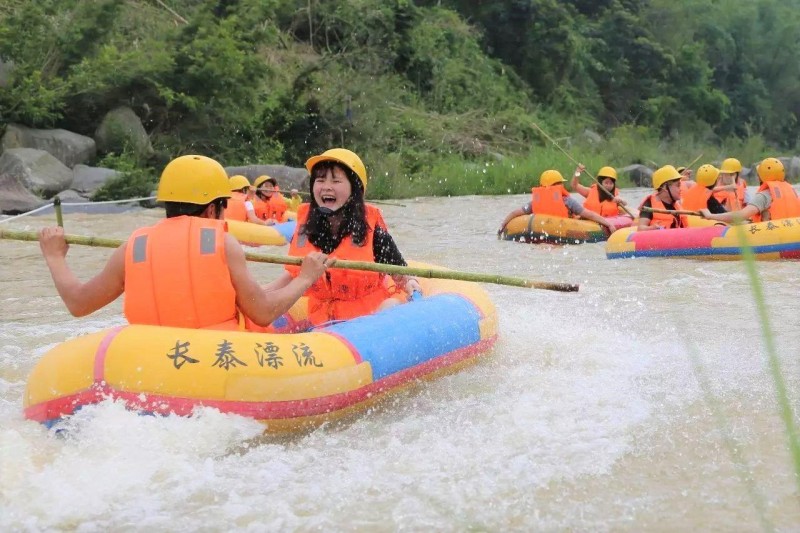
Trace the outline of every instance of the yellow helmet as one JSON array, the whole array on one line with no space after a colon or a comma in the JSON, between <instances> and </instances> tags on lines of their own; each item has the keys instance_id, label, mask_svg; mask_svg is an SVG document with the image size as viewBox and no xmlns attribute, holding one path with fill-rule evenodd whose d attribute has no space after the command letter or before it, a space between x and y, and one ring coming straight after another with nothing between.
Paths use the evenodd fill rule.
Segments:
<instances>
[{"instance_id":1,"label":"yellow helmet","mask_svg":"<svg viewBox=\"0 0 800 533\"><path fill-rule=\"evenodd\" d=\"M757 173L761 181L785 181L785 170L782 162L775 158L765 158L757 167Z\"/></svg>"},{"instance_id":2,"label":"yellow helmet","mask_svg":"<svg viewBox=\"0 0 800 533\"><path fill-rule=\"evenodd\" d=\"M738 159L732 158L728 158L723 161L721 166L719 170L722 173L736 173L741 172L743 168L741 163Z\"/></svg>"},{"instance_id":3,"label":"yellow helmet","mask_svg":"<svg viewBox=\"0 0 800 533\"><path fill-rule=\"evenodd\" d=\"M305 165L310 174L313 167L318 163L325 161L332 161L340 163L346 166L356 174L362 183L364 190L366 191L368 179L366 169L361 159L352 151L342 148L336 148L327 150L320 155L314 156L308 159Z\"/></svg>"},{"instance_id":4,"label":"yellow helmet","mask_svg":"<svg viewBox=\"0 0 800 533\"><path fill-rule=\"evenodd\" d=\"M654 189L658 190L663 184L667 182L681 179L681 175L673 165L665 165L654 172L652 179Z\"/></svg>"},{"instance_id":5,"label":"yellow helmet","mask_svg":"<svg viewBox=\"0 0 800 533\"><path fill-rule=\"evenodd\" d=\"M612 179L616 181L618 176L616 170L612 167L606 166L599 169L597 174L597 178L608 178Z\"/></svg>"},{"instance_id":6,"label":"yellow helmet","mask_svg":"<svg viewBox=\"0 0 800 533\"><path fill-rule=\"evenodd\" d=\"M229 178L229 187L231 191L239 191L244 188L249 188L250 184L249 180L243 175L235 175Z\"/></svg>"},{"instance_id":7,"label":"yellow helmet","mask_svg":"<svg viewBox=\"0 0 800 533\"><path fill-rule=\"evenodd\" d=\"M256 189L257 188L264 183L268 181L272 183L274 187L278 185L275 179L267 175L261 175L254 181L253 185Z\"/></svg>"},{"instance_id":8,"label":"yellow helmet","mask_svg":"<svg viewBox=\"0 0 800 533\"><path fill-rule=\"evenodd\" d=\"M184 155L172 160L164 169L161 175L157 192L157 200L163 202L175 202L205 205L219 198L231 198L227 174L221 164L210 158L198 155Z\"/></svg>"},{"instance_id":9,"label":"yellow helmet","mask_svg":"<svg viewBox=\"0 0 800 533\"><path fill-rule=\"evenodd\" d=\"M710 164L704 164L698 168L696 176L696 182L701 185L707 187L711 187L716 183L720 170Z\"/></svg>"},{"instance_id":10,"label":"yellow helmet","mask_svg":"<svg viewBox=\"0 0 800 533\"><path fill-rule=\"evenodd\" d=\"M540 186L549 186L566 181L563 177L559 171L550 169L551 170L546 170L540 175L539 182Z\"/></svg>"}]
</instances>

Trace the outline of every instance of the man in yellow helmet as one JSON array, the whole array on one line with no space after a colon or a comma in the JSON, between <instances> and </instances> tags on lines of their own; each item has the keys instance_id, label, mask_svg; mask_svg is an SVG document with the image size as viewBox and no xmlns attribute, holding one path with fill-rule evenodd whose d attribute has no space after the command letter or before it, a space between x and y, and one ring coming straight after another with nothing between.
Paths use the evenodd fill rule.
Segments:
<instances>
[{"instance_id":1,"label":"man in yellow helmet","mask_svg":"<svg viewBox=\"0 0 800 533\"><path fill-rule=\"evenodd\" d=\"M568 218L572 216L587 219L595 222L606 228L609 234L617 230L613 223L599 214L585 208L580 202L573 198L562 184L566 181L558 170L548 169L541 173L539 180L539 186L531 188L531 201L527 204L510 212L504 219L499 228L497 234L501 235L510 221L518 216L534 214Z\"/></svg>"},{"instance_id":2,"label":"man in yellow helmet","mask_svg":"<svg viewBox=\"0 0 800 533\"><path fill-rule=\"evenodd\" d=\"M265 326L284 313L325 270L329 260L325 254L311 254L304 259L299 276L280 290L266 293L249 273L241 245L228 233L223 219L226 205L231 193L228 179L223 167L213 159L196 155L186 155L172 161L163 169L156 198L165 204L166 219L152 226L136 230L128 240L115 250L103 270L86 283L81 283L68 266L66 259L68 248L62 227L44 228L39 235L41 249L59 294L73 316L86 316L125 294L124 313L130 323L177 327L219 329L242 329L246 318L260 326Z\"/></svg>"},{"instance_id":3,"label":"man in yellow helmet","mask_svg":"<svg viewBox=\"0 0 800 533\"><path fill-rule=\"evenodd\" d=\"M673 165L666 165L656 170L652 177L654 193L647 197L640 206L639 224L637 228L640 231L688 227L688 223L685 216L673 212L682 209L680 198L680 191L681 175Z\"/></svg>"},{"instance_id":4,"label":"man in yellow helmet","mask_svg":"<svg viewBox=\"0 0 800 533\"><path fill-rule=\"evenodd\" d=\"M750 219L754 222L773 220L795 217L800 217L800 200L797 193L791 185L785 181L785 170L783 164L777 158L766 158L757 167L757 173L761 182L759 189L747 206L739 210L722 214L713 214L707 209L702 209L701 213L705 218L728 223Z\"/></svg>"}]
</instances>

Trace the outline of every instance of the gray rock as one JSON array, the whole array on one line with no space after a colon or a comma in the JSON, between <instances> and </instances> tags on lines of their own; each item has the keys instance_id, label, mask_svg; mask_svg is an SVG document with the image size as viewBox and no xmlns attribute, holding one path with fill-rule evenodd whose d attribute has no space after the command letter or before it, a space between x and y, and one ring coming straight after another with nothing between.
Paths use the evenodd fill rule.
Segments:
<instances>
[{"instance_id":1,"label":"gray rock","mask_svg":"<svg viewBox=\"0 0 800 533\"><path fill-rule=\"evenodd\" d=\"M786 179L794 183L800 178L800 157L794 156L795 157L778 158L783 162L786 173Z\"/></svg>"},{"instance_id":2,"label":"gray rock","mask_svg":"<svg viewBox=\"0 0 800 533\"><path fill-rule=\"evenodd\" d=\"M33 194L45 197L51 196L69 187L73 179L73 172L60 161L46 151L26 148L7 149L0 157L0 174L8 174L17 179L27 189Z\"/></svg>"},{"instance_id":3,"label":"gray rock","mask_svg":"<svg viewBox=\"0 0 800 533\"><path fill-rule=\"evenodd\" d=\"M121 153L127 149L131 150L140 158L150 157L154 152L149 137L138 116L128 107L119 107L108 112L95 132L95 139L98 150L106 153L110 152Z\"/></svg>"},{"instance_id":4,"label":"gray rock","mask_svg":"<svg viewBox=\"0 0 800 533\"><path fill-rule=\"evenodd\" d=\"M46 130L29 128L18 124L9 124L1 141L3 150L18 148L31 148L46 151L58 159L67 166L71 168L80 163L93 159L96 155L96 147L95 142L92 138L61 129Z\"/></svg>"},{"instance_id":5,"label":"gray rock","mask_svg":"<svg viewBox=\"0 0 800 533\"><path fill-rule=\"evenodd\" d=\"M82 203L90 201L88 197L83 195L79 192L73 189L68 189L61 192L57 195L63 203Z\"/></svg>"},{"instance_id":6,"label":"gray rock","mask_svg":"<svg viewBox=\"0 0 800 533\"><path fill-rule=\"evenodd\" d=\"M633 164L618 170L618 172L623 175L628 175L632 182L639 187L652 187L652 180L653 170L644 165L638 164Z\"/></svg>"},{"instance_id":7,"label":"gray rock","mask_svg":"<svg viewBox=\"0 0 800 533\"><path fill-rule=\"evenodd\" d=\"M73 173L74 177L70 188L80 193L90 195L106 183L110 179L120 174L116 170L98 167L91 167L84 165L76 165L73 169Z\"/></svg>"},{"instance_id":8,"label":"gray rock","mask_svg":"<svg viewBox=\"0 0 800 533\"><path fill-rule=\"evenodd\" d=\"M7 214L18 214L26 212L46 204L47 202L41 198L34 195L26 188L17 176L10 174L0 172L0 212Z\"/></svg>"},{"instance_id":9,"label":"gray rock","mask_svg":"<svg viewBox=\"0 0 800 533\"><path fill-rule=\"evenodd\" d=\"M290 167L282 165L251 165L247 166L238 166L224 167L229 176L238 175L243 175L249 179L252 184L258 176L268 175L276 179L281 190L287 191L293 188L300 190L308 190L309 182L309 174L305 168Z\"/></svg>"},{"instance_id":10,"label":"gray rock","mask_svg":"<svg viewBox=\"0 0 800 533\"><path fill-rule=\"evenodd\" d=\"M580 137L586 140L591 144L600 144L603 140L602 136L596 132L588 129L584 129L584 130L580 135Z\"/></svg>"}]
</instances>

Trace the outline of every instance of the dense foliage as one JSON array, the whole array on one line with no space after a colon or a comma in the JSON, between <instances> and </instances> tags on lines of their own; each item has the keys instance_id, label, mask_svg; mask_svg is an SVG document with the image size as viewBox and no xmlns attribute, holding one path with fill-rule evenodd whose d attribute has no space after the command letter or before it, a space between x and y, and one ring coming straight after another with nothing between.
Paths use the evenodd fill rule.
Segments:
<instances>
[{"instance_id":1,"label":"dense foliage","mask_svg":"<svg viewBox=\"0 0 800 533\"><path fill-rule=\"evenodd\" d=\"M760 150L786 151L800 148L800 33L800 0L562 0L168 0L7 0L0 8L0 58L14 63L9 85L0 92L0 123L17 122L34 127L60 127L92 136L105 112L120 105L130 106L141 117L157 152L145 165L156 169L176 154L194 152L215 156L226 164L281 162L299 166L310 154L332 146L347 146L362 154L378 184L371 191L379 195L419 192L413 182L426 183L438 172L451 172L455 160L468 176L473 165L508 165L508 160L524 160L546 143L533 124L578 144L585 128L603 133L606 162L619 165L669 156L690 160L698 146L717 146L719 153L754 142ZM649 141L652 153L625 153L613 147L632 138ZM484 183L470 192L500 192Z\"/></svg>"}]
</instances>

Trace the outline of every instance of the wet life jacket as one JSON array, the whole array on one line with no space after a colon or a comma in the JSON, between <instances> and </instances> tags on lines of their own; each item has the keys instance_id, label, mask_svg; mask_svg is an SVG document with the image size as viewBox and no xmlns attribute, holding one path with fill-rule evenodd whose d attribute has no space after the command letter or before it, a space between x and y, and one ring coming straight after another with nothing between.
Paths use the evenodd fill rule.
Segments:
<instances>
[{"instance_id":1,"label":"wet life jacket","mask_svg":"<svg viewBox=\"0 0 800 533\"><path fill-rule=\"evenodd\" d=\"M231 280L225 252L226 225L224 221L188 216L181 216L163 220L153 226L138 229L129 237L125 255L125 288L124 313L129 323L188 328L234 329L238 326L235 291Z\"/></svg>"},{"instance_id":2,"label":"wet life jacket","mask_svg":"<svg viewBox=\"0 0 800 533\"><path fill-rule=\"evenodd\" d=\"M697 183L685 192L681 192L681 203L684 209L689 210L695 210L706 209L708 206L708 201L712 195L712 191L707 187L698 183Z\"/></svg>"},{"instance_id":3,"label":"wet life jacket","mask_svg":"<svg viewBox=\"0 0 800 533\"><path fill-rule=\"evenodd\" d=\"M688 227L688 218L684 215L674 215L666 213L660 213L653 211L649 226L658 226L665 229L676 228L683 228ZM665 210L666 208L663 202L658 198L658 194L654 193L648 197L650 200L650 204L653 209ZM683 208L680 201L676 201L673 205L673 210L682 210ZM641 210L644 203L640 207Z\"/></svg>"},{"instance_id":4,"label":"wet life jacket","mask_svg":"<svg viewBox=\"0 0 800 533\"><path fill-rule=\"evenodd\" d=\"M386 286L385 274L380 273L331 268L304 293L308 298L308 316L311 323L316 325L333 320L346 320L374 312L381 303L392 295ZM373 248L374 230L377 226L386 227L379 209L365 203L368 230L363 245L359 246L354 244L350 235L345 236L332 254L338 259L375 262ZM319 249L309 242L304 232L309 213L310 204L301 204L298 209L296 229L289 246L289 256L304 256ZM300 273L300 266L286 265L286 269L294 278Z\"/></svg>"},{"instance_id":5,"label":"wet life jacket","mask_svg":"<svg viewBox=\"0 0 800 533\"><path fill-rule=\"evenodd\" d=\"M227 206L225 210L225 219L228 220L242 221L243 222L247 221L247 211L245 206L245 202L247 198L246 194L239 192L232 192L231 195L227 202Z\"/></svg>"},{"instance_id":6,"label":"wet life jacket","mask_svg":"<svg viewBox=\"0 0 800 533\"><path fill-rule=\"evenodd\" d=\"M754 222L758 222L764 220L774 220L793 217L800 217L800 200L797 193L791 185L783 181L770 181L763 182L759 188L759 192L768 190L772 200L771 204L767 211L768 216L764 216L762 212L753 217Z\"/></svg>"},{"instance_id":7,"label":"wet life jacket","mask_svg":"<svg viewBox=\"0 0 800 533\"><path fill-rule=\"evenodd\" d=\"M614 217L619 215L619 208L616 202L608 200L600 202L600 191L598 185L594 183L591 187L586 200L583 206L584 208L599 214L604 217ZM618 196L618 191L615 186L614 197Z\"/></svg>"},{"instance_id":8,"label":"wet life jacket","mask_svg":"<svg viewBox=\"0 0 800 533\"><path fill-rule=\"evenodd\" d=\"M532 188L531 207L532 213L538 215L549 215L566 218L570 216L569 211L563 200L569 196L569 192L560 184L548 186Z\"/></svg>"}]
</instances>

